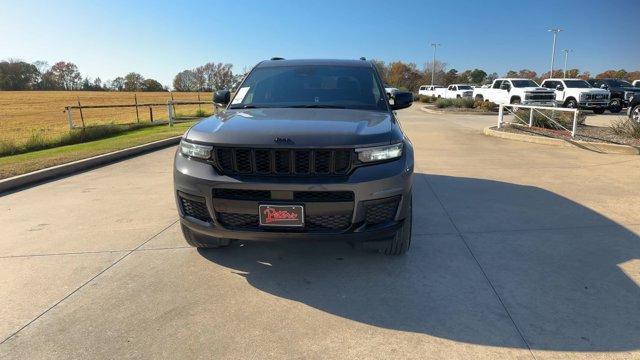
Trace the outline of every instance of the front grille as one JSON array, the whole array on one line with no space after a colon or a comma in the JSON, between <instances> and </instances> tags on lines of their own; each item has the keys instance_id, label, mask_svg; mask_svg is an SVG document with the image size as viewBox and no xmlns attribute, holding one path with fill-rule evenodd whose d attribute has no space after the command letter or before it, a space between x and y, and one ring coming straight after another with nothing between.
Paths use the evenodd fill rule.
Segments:
<instances>
[{"instance_id":1,"label":"front grille","mask_svg":"<svg viewBox=\"0 0 640 360\"><path fill-rule=\"evenodd\" d=\"M311 216L307 217L306 222L306 228L312 231L329 230L341 230L345 229L349 227L351 223L351 214L343 214L341 215L325 215Z\"/></svg>"},{"instance_id":2,"label":"front grille","mask_svg":"<svg viewBox=\"0 0 640 360\"><path fill-rule=\"evenodd\" d=\"M258 215L248 214L242 214L226 212L219 212L218 215L218 219L221 224L226 227L234 228L238 228L253 229L257 228L259 224L259 220Z\"/></svg>"},{"instance_id":3,"label":"front grille","mask_svg":"<svg viewBox=\"0 0 640 360\"><path fill-rule=\"evenodd\" d=\"M385 199L369 201L365 203L365 221L367 225L373 225L385 222L386 221L393 220L395 217L400 199L399 197L394 197Z\"/></svg>"},{"instance_id":4,"label":"front grille","mask_svg":"<svg viewBox=\"0 0 640 360\"><path fill-rule=\"evenodd\" d=\"M351 223L351 214L338 214L336 215L313 215L305 217L305 226L297 230L308 232L329 232L343 230L349 227ZM246 230L259 230L259 217L255 214L243 214L227 212L219 212L217 214L220 224L225 227L233 229Z\"/></svg>"},{"instance_id":5,"label":"front grille","mask_svg":"<svg viewBox=\"0 0 640 360\"><path fill-rule=\"evenodd\" d=\"M301 176L330 176L345 175L352 169L353 151L349 149L330 150L314 149L262 149L240 148L228 148L222 147L215 150L214 163L218 170L225 174L256 175Z\"/></svg>"},{"instance_id":6,"label":"front grille","mask_svg":"<svg viewBox=\"0 0 640 360\"><path fill-rule=\"evenodd\" d=\"M586 100L608 100L608 94L586 94Z\"/></svg>"},{"instance_id":7,"label":"front grille","mask_svg":"<svg viewBox=\"0 0 640 360\"><path fill-rule=\"evenodd\" d=\"M213 222L209 214L204 198L201 198L201 201L196 200L196 197L191 197L188 199L179 195L181 207L184 214L202 221L209 222Z\"/></svg>"},{"instance_id":8,"label":"front grille","mask_svg":"<svg viewBox=\"0 0 640 360\"><path fill-rule=\"evenodd\" d=\"M535 94L526 94L529 96L525 97L530 100L553 100L555 99L555 95L553 93L545 94L537 94L533 93Z\"/></svg>"}]
</instances>

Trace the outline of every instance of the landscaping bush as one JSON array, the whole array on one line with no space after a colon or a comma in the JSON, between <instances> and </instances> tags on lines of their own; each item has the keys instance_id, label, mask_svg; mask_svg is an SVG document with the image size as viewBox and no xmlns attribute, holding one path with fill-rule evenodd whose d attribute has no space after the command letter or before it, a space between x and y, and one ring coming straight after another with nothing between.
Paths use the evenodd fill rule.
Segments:
<instances>
[{"instance_id":1,"label":"landscaping bush","mask_svg":"<svg viewBox=\"0 0 640 360\"><path fill-rule=\"evenodd\" d=\"M419 97L419 101L425 103L434 103L436 100L436 98L432 96L426 96L420 95Z\"/></svg>"},{"instance_id":2,"label":"landscaping bush","mask_svg":"<svg viewBox=\"0 0 640 360\"><path fill-rule=\"evenodd\" d=\"M437 108L447 108L451 107L460 108L465 108L469 109L474 108L474 99L463 98L449 99L443 99L441 98L436 100L435 104Z\"/></svg>"},{"instance_id":3,"label":"landscaping bush","mask_svg":"<svg viewBox=\"0 0 640 360\"><path fill-rule=\"evenodd\" d=\"M488 112L493 112L498 111L498 105L492 102L480 100L476 100L474 103L474 108L480 110Z\"/></svg>"},{"instance_id":4,"label":"landscaping bush","mask_svg":"<svg viewBox=\"0 0 640 360\"><path fill-rule=\"evenodd\" d=\"M613 133L620 136L633 138L636 139L640 139L640 123L633 121L629 119L625 119L623 120L619 120L612 123L610 127Z\"/></svg>"}]
</instances>

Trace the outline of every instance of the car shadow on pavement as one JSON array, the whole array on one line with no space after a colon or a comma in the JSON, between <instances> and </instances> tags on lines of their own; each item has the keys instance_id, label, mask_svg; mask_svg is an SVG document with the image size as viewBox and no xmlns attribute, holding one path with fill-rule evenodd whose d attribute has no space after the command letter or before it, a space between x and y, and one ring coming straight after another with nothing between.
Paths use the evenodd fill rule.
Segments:
<instances>
[{"instance_id":1,"label":"car shadow on pavement","mask_svg":"<svg viewBox=\"0 0 640 360\"><path fill-rule=\"evenodd\" d=\"M640 349L640 238L628 229L581 205L551 192L538 188L482 179L416 174L414 181L414 237L410 251L402 257L386 257L376 253L354 250L345 243L297 242L236 242L227 249L200 251L202 257L244 276L249 284L264 292L295 301L331 314L377 327L425 334L468 343L504 347L564 351L626 351Z\"/></svg>"}]
</instances>

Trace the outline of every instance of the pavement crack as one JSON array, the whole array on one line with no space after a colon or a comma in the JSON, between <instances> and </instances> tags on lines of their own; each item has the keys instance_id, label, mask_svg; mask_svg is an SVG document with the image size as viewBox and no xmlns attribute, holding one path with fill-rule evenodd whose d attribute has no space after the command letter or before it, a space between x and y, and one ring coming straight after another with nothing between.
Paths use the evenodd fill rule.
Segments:
<instances>
[{"instance_id":1,"label":"pavement crack","mask_svg":"<svg viewBox=\"0 0 640 360\"><path fill-rule=\"evenodd\" d=\"M522 330L518 326L512 315L482 266L478 259L473 252L468 242L458 228L450 214L442 201L435 191L432 185L426 177L422 177L430 190L438 202L440 206L445 213L455 230L459 238L461 239L469 253L474 260L483 276L487 282L512 323L516 331L527 348L533 359L536 359L530 345L526 339Z\"/></svg>"},{"instance_id":2,"label":"pavement crack","mask_svg":"<svg viewBox=\"0 0 640 360\"><path fill-rule=\"evenodd\" d=\"M167 230L179 221L176 219L167 226L141 243L136 248L129 250L122 256L110 265L95 275L51 306L34 318L4 339L0 343L1 345L8 341L40 318L56 307L70 297L79 291L94 280L112 268L141 247Z\"/></svg>"}]
</instances>

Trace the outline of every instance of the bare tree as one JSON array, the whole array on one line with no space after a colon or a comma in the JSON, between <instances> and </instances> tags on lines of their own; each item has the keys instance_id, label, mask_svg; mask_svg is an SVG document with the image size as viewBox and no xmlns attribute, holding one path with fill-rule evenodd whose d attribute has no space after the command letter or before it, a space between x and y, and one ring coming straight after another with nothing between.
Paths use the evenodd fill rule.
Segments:
<instances>
[{"instance_id":1,"label":"bare tree","mask_svg":"<svg viewBox=\"0 0 640 360\"><path fill-rule=\"evenodd\" d=\"M196 73L192 70L184 70L176 75L173 81L173 86L176 91L198 91L198 84L197 77Z\"/></svg>"}]
</instances>

